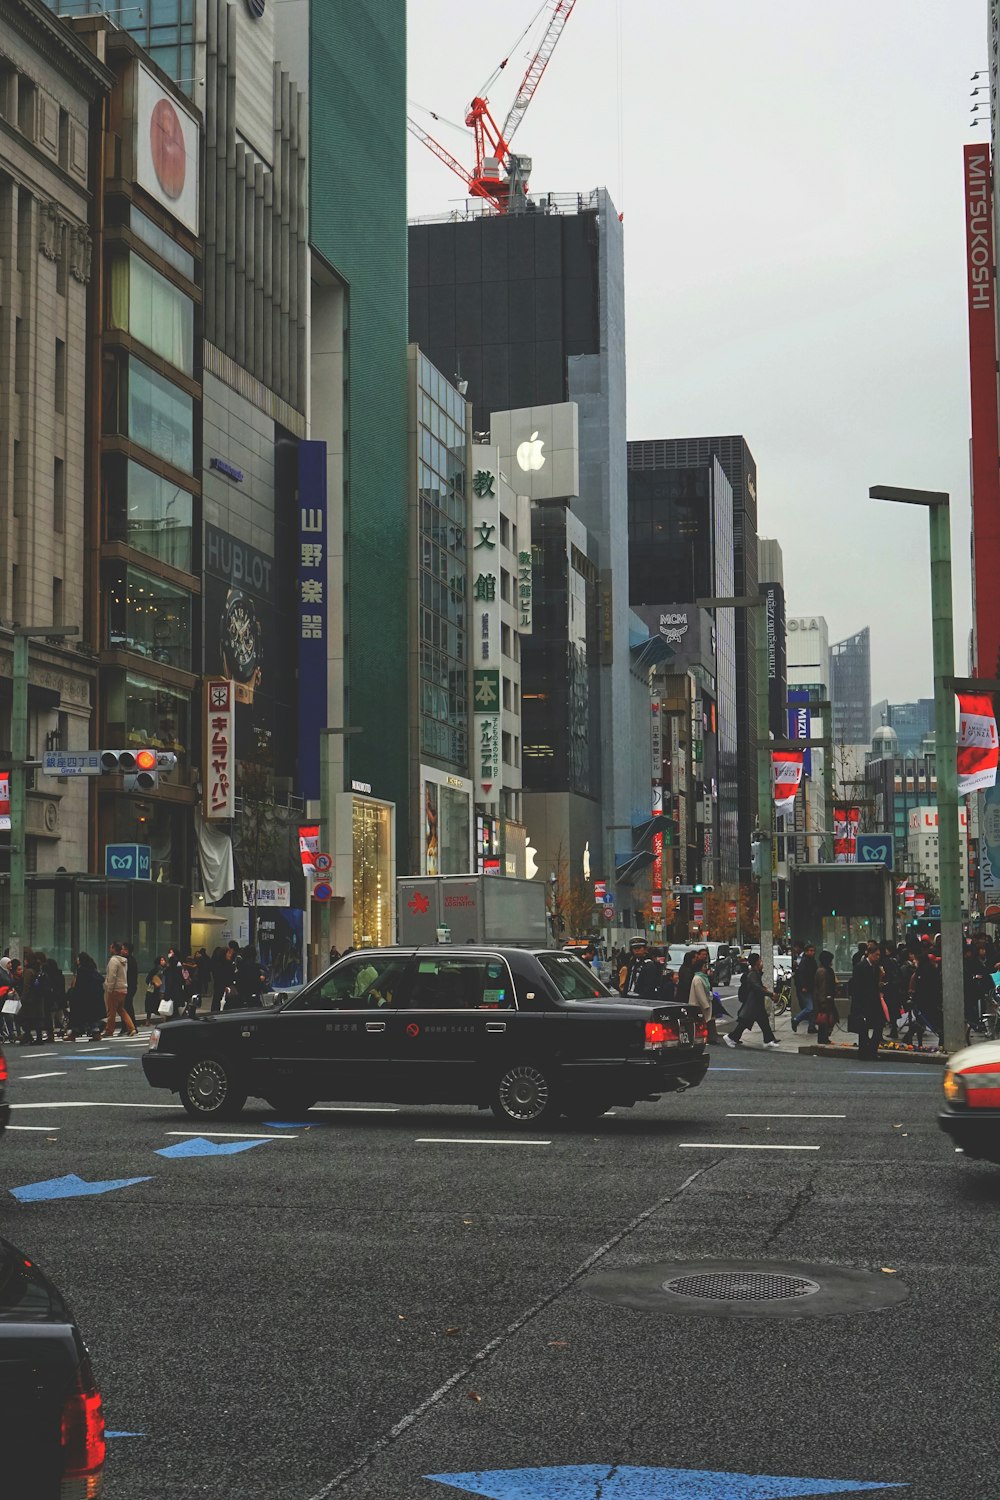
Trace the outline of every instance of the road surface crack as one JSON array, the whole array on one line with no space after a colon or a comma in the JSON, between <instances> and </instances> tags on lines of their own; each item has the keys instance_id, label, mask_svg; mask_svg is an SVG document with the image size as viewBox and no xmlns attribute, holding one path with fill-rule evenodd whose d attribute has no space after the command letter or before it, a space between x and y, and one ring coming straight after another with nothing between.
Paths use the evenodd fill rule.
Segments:
<instances>
[{"instance_id":1,"label":"road surface crack","mask_svg":"<svg viewBox=\"0 0 1000 1500\"><path fill-rule=\"evenodd\" d=\"M803 1208L811 1202L814 1196L818 1168L812 1168L808 1179L796 1192L786 1212L773 1227L763 1245L764 1251L770 1251L778 1239L796 1219Z\"/></svg>"}]
</instances>

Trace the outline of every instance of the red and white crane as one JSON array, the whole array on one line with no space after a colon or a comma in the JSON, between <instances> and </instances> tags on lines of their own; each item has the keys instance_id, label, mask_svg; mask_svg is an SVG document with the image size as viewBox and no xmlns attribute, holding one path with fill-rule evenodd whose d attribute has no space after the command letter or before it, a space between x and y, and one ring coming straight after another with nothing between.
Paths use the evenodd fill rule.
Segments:
<instances>
[{"instance_id":1,"label":"red and white crane","mask_svg":"<svg viewBox=\"0 0 1000 1500\"><path fill-rule=\"evenodd\" d=\"M531 24L545 11L550 12L544 33L528 65L512 105L502 125L498 125L490 110L486 91L508 64L509 56L503 59L487 83L472 100L465 117L465 124L473 130L475 144L475 167L471 172L412 118L408 117L409 131L461 178L472 196L482 198L500 215L523 207L531 168L531 160L510 151L510 144L535 93L577 0L546 0Z\"/></svg>"}]
</instances>

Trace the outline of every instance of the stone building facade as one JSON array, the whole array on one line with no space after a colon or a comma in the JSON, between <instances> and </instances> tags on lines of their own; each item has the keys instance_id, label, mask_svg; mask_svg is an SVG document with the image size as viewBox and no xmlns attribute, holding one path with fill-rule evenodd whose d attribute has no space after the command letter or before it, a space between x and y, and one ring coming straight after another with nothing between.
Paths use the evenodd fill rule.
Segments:
<instances>
[{"instance_id":1,"label":"stone building facade","mask_svg":"<svg viewBox=\"0 0 1000 1500\"><path fill-rule=\"evenodd\" d=\"M85 627L85 538L88 301L92 282L90 158L95 115L112 82L107 68L38 0L7 0L0 10L0 746L10 746L12 626L81 626L80 643L32 642L29 695L29 755L38 756L46 749L82 750L91 745L91 708L96 667ZM88 868L88 790L86 780L38 779L27 800L26 855L29 872ZM8 849L0 846L0 865L7 869Z\"/></svg>"}]
</instances>

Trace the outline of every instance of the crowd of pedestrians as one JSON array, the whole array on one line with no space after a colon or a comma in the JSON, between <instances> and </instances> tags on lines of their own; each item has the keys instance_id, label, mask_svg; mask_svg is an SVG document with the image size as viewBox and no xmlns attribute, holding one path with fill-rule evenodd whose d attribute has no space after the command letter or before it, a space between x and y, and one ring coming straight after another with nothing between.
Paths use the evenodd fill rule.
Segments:
<instances>
[{"instance_id":1,"label":"crowd of pedestrians","mask_svg":"<svg viewBox=\"0 0 1000 1500\"><path fill-rule=\"evenodd\" d=\"M42 951L26 949L22 961L5 954L0 960L0 1042L24 1046L137 1034L136 1000L139 989L139 966L133 943L111 942L103 971L85 950L76 955L68 982L59 962ZM253 946L231 942L209 954L203 947L186 957L173 947L155 959L145 976L145 1025L197 1012L207 1002L213 1011L260 1006L267 982Z\"/></svg>"}]
</instances>

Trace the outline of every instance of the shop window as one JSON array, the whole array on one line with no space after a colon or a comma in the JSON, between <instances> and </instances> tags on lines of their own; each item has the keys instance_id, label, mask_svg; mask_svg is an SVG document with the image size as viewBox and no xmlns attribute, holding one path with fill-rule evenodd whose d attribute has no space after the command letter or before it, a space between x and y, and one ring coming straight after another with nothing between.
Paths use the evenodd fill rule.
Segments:
<instances>
[{"instance_id":1,"label":"shop window","mask_svg":"<svg viewBox=\"0 0 1000 1500\"><path fill-rule=\"evenodd\" d=\"M137 569L116 569L107 586L106 599L107 647L130 651L171 667L190 670L192 662L192 597L186 591Z\"/></svg>"},{"instance_id":2,"label":"shop window","mask_svg":"<svg viewBox=\"0 0 1000 1500\"><path fill-rule=\"evenodd\" d=\"M185 373L193 373L194 311L192 299L136 254L113 258L110 269L109 326L129 332L133 338Z\"/></svg>"},{"instance_id":3,"label":"shop window","mask_svg":"<svg viewBox=\"0 0 1000 1500\"><path fill-rule=\"evenodd\" d=\"M195 258L133 204L130 209L129 225L133 233L152 250L190 280L194 280Z\"/></svg>"},{"instance_id":4,"label":"shop window","mask_svg":"<svg viewBox=\"0 0 1000 1500\"><path fill-rule=\"evenodd\" d=\"M105 681L105 743L173 751L181 764L189 763L191 752L190 732L191 714L191 696L135 673L108 672Z\"/></svg>"},{"instance_id":5,"label":"shop window","mask_svg":"<svg viewBox=\"0 0 1000 1500\"><path fill-rule=\"evenodd\" d=\"M193 524L194 498L191 494L164 477L118 455L107 455L102 472L104 531L107 539L126 543L135 549L183 571L192 572Z\"/></svg>"}]
</instances>

